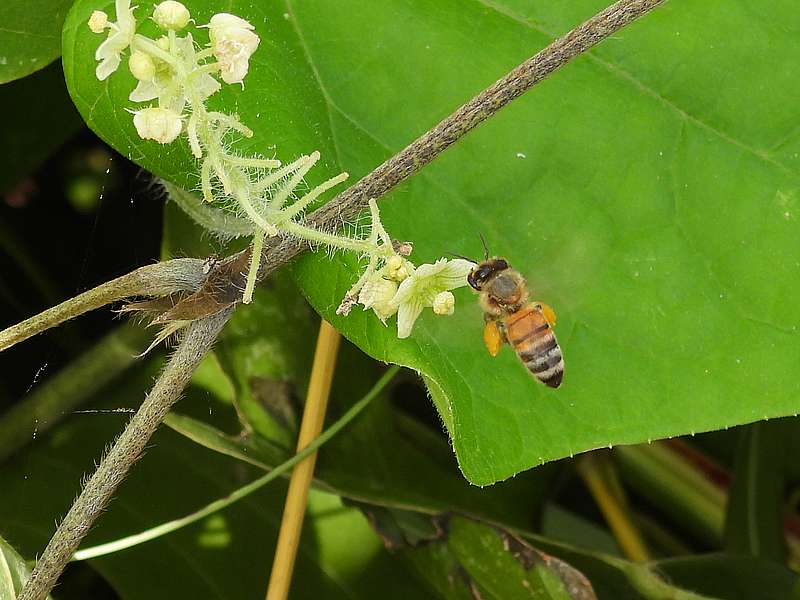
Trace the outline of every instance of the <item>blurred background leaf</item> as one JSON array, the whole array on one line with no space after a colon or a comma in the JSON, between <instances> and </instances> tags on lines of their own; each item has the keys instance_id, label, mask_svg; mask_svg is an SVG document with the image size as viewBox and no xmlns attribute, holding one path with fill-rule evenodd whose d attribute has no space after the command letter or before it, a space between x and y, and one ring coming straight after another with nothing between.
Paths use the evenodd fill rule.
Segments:
<instances>
[{"instance_id":1,"label":"blurred background leaf","mask_svg":"<svg viewBox=\"0 0 800 600\"><path fill-rule=\"evenodd\" d=\"M69 138L76 133L83 123L67 93L60 62L51 65L39 72L20 80L0 86L0 109L6 117L0 132L0 146L3 150L3 160L0 164L0 192L5 192L23 179ZM0 16L0 24L4 22Z\"/></svg>"},{"instance_id":2,"label":"blurred background leaf","mask_svg":"<svg viewBox=\"0 0 800 600\"><path fill-rule=\"evenodd\" d=\"M58 57L61 51L61 30L67 12L74 0L5 0L0 7L0 84L24 77L43 68Z\"/></svg>"},{"instance_id":3,"label":"blurred background leaf","mask_svg":"<svg viewBox=\"0 0 800 600\"><path fill-rule=\"evenodd\" d=\"M657 563L657 569L675 583L711 596L727 600L795 600L800 597L800 589L797 574L778 564L754 557L730 556L719 554L687 557L667 560Z\"/></svg>"},{"instance_id":4,"label":"blurred background leaf","mask_svg":"<svg viewBox=\"0 0 800 600\"><path fill-rule=\"evenodd\" d=\"M786 559L786 543L784 538L785 486L785 463L788 458L788 438L797 427L794 422L784 419L751 424L740 431L740 442L735 465L735 471L726 513L725 532L726 549L732 552L744 554L783 564Z\"/></svg>"},{"instance_id":5,"label":"blurred background leaf","mask_svg":"<svg viewBox=\"0 0 800 600\"><path fill-rule=\"evenodd\" d=\"M0 536L0 600L14 600L21 589L23 585L30 575L30 571L24 559ZM47 599L50 600L49 594Z\"/></svg>"}]
</instances>

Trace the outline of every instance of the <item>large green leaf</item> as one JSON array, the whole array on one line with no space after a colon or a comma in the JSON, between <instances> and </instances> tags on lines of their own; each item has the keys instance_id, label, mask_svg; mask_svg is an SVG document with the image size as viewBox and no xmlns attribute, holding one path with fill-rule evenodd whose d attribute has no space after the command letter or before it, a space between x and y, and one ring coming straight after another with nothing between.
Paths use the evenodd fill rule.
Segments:
<instances>
[{"instance_id":1,"label":"large green leaf","mask_svg":"<svg viewBox=\"0 0 800 600\"><path fill-rule=\"evenodd\" d=\"M61 48L61 30L67 11L74 0L6 0L0 6L0 84L17 79L43 68L59 56Z\"/></svg>"},{"instance_id":2,"label":"large green leaf","mask_svg":"<svg viewBox=\"0 0 800 600\"><path fill-rule=\"evenodd\" d=\"M456 292L458 309L450 320L424 314L410 339L399 341L370 314L334 315L334 309L356 275L353 258L308 256L294 270L313 306L370 355L414 368L424 375L467 479L487 485L537 464L592 448L707 430L798 412L798 311L800 272L799 128L795 105L800 93L800 14L791 0L770 3L768 10L745 2L686 0L671 2L571 64L465 139L383 202L384 221L395 238L415 240L417 261L429 261L448 251L479 255L478 233L528 277L535 297L552 304L560 316L558 331L567 362L565 384L555 392L534 383L508 348L492 360L481 346L481 313L467 289ZM210 0L192 2L193 14L201 24L216 10L234 11L253 22L262 38L244 90L229 88L213 99L213 106L233 106L257 134L241 148L275 153L284 161L318 148L326 161L309 179L312 184L340 168L361 176L554 37L604 7L604 0L559 3L484 1L291 2L256 4L235 0L218 7ZM92 55L100 40L85 28L89 13L110 3L79 0L66 23L64 52L69 90L90 125L116 148L159 175L188 187L196 186L195 167L184 144L168 148L139 140L124 109L134 80L123 72L102 84L94 79Z\"/></svg>"}]
</instances>

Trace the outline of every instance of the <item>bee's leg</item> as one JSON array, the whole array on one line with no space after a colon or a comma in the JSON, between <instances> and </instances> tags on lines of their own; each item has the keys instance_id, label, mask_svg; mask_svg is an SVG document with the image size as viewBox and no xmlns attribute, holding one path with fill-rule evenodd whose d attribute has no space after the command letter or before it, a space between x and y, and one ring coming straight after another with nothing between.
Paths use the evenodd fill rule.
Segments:
<instances>
[{"instance_id":1,"label":"bee's leg","mask_svg":"<svg viewBox=\"0 0 800 600\"><path fill-rule=\"evenodd\" d=\"M552 308L548 305L540 302L533 302L534 307L541 311L545 319L551 327L555 326L557 318L555 313Z\"/></svg>"},{"instance_id":2,"label":"bee's leg","mask_svg":"<svg viewBox=\"0 0 800 600\"><path fill-rule=\"evenodd\" d=\"M503 344L507 341L505 333L505 327L498 321L487 319L486 322L483 335L484 343L491 356L496 356L499 352Z\"/></svg>"},{"instance_id":3,"label":"bee's leg","mask_svg":"<svg viewBox=\"0 0 800 600\"><path fill-rule=\"evenodd\" d=\"M501 336L501 339L504 344L508 342L507 333L507 329L506 325L504 321L501 320L496 322L498 330Z\"/></svg>"}]
</instances>

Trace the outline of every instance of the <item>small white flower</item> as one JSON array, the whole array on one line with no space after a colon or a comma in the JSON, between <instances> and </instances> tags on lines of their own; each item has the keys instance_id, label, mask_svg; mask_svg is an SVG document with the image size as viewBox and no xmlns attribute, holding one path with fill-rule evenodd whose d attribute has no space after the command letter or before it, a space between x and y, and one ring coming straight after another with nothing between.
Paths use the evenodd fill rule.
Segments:
<instances>
[{"instance_id":1,"label":"small white flower","mask_svg":"<svg viewBox=\"0 0 800 600\"><path fill-rule=\"evenodd\" d=\"M189 11L183 4L174 0L166 0L155 7L153 14L153 19L160 28L166 30L172 30L176 31L184 28L189 22L191 18Z\"/></svg>"},{"instance_id":2,"label":"small white flower","mask_svg":"<svg viewBox=\"0 0 800 600\"><path fill-rule=\"evenodd\" d=\"M167 65L159 61L156 65L155 75L149 79L141 79L136 87L129 96L129 100L136 102L148 102L157 98L161 107L170 109L178 113L182 113L187 101L187 93L183 86L179 84L172 69ZM191 83L194 93L204 100L218 91L221 87L220 83L209 74L203 73L193 79ZM195 47L191 35L180 38L176 38L175 44L182 61L187 64L196 64Z\"/></svg>"},{"instance_id":3,"label":"small white flower","mask_svg":"<svg viewBox=\"0 0 800 600\"><path fill-rule=\"evenodd\" d=\"M212 17L208 26L212 50L221 67L221 77L227 84L241 83L248 71L250 58L259 45L260 38L253 32L254 28L249 22L234 15L226 13L219 13Z\"/></svg>"},{"instance_id":4,"label":"small white flower","mask_svg":"<svg viewBox=\"0 0 800 600\"><path fill-rule=\"evenodd\" d=\"M443 258L438 260L433 264L424 264L415 269L413 273L401 283L392 301L393 305L398 307L398 338L405 338L409 336L415 322L425 307L433 307L435 301L441 293L467 285L466 277L475 264L463 259L448 260Z\"/></svg>"},{"instance_id":5,"label":"small white flower","mask_svg":"<svg viewBox=\"0 0 800 600\"><path fill-rule=\"evenodd\" d=\"M398 288L397 283L383 277L379 271L369 280L365 283L360 292L358 298L358 302L363 305L365 310L372 309L385 325L385 320L397 313L398 307L392 304L392 300Z\"/></svg>"},{"instance_id":6,"label":"small white flower","mask_svg":"<svg viewBox=\"0 0 800 600\"><path fill-rule=\"evenodd\" d=\"M108 37L96 50L95 57L100 63L96 69L96 75L99 80L104 80L117 69L121 61L121 53L130 46L136 31L136 21L132 11L136 8L130 8L130 0L115 0L117 21L106 24L110 31Z\"/></svg>"},{"instance_id":7,"label":"small white flower","mask_svg":"<svg viewBox=\"0 0 800 600\"><path fill-rule=\"evenodd\" d=\"M450 291L445 291L438 294L434 299L432 306L434 314L446 316L452 315L454 311L455 297Z\"/></svg>"},{"instance_id":8,"label":"small white flower","mask_svg":"<svg viewBox=\"0 0 800 600\"><path fill-rule=\"evenodd\" d=\"M165 144L172 142L180 135L183 125L180 114L168 108L153 107L143 109L134 113L134 124L140 137L145 140L150 139Z\"/></svg>"},{"instance_id":9,"label":"small white flower","mask_svg":"<svg viewBox=\"0 0 800 600\"><path fill-rule=\"evenodd\" d=\"M129 69L135 78L140 81L148 81L152 80L156 73L156 66L152 58L148 55L139 51L132 52L128 63Z\"/></svg>"},{"instance_id":10,"label":"small white flower","mask_svg":"<svg viewBox=\"0 0 800 600\"><path fill-rule=\"evenodd\" d=\"M102 11L96 10L92 12L92 13L88 21L88 25L90 29L93 33L102 33L108 25L108 15Z\"/></svg>"}]
</instances>

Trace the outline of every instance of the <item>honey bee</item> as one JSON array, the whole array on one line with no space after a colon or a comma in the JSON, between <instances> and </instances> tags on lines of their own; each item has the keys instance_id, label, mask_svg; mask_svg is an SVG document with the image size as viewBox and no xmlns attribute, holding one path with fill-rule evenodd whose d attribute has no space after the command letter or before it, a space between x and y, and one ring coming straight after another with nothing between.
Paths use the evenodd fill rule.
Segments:
<instances>
[{"instance_id":1,"label":"honey bee","mask_svg":"<svg viewBox=\"0 0 800 600\"><path fill-rule=\"evenodd\" d=\"M511 268L506 260L500 257L487 257L472 270L467 278L469 285L479 292L479 301L484 312L485 326L483 335L485 346L492 356L496 356L504 343L509 342L519 358L537 380L552 388L558 388L562 381L564 370L563 356L552 328L556 321L556 315L549 306L540 302L529 302L526 281L519 272Z\"/></svg>"}]
</instances>

